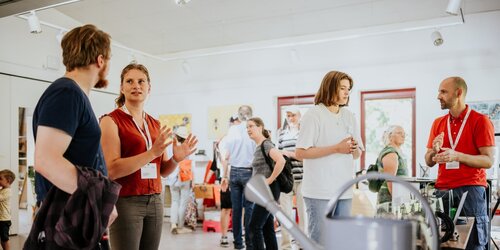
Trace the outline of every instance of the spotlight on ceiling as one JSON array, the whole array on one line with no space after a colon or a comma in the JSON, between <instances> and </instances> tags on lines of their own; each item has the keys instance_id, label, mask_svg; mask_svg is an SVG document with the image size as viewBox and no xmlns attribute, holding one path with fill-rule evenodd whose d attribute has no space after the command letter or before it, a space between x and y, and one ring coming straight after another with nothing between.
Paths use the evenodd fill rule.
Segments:
<instances>
[{"instance_id":1,"label":"spotlight on ceiling","mask_svg":"<svg viewBox=\"0 0 500 250\"><path fill-rule=\"evenodd\" d=\"M32 33L37 34L42 32L42 31L39 19L38 18L36 15L35 11L31 11L29 16L27 18L29 25L31 34Z\"/></svg>"},{"instance_id":2,"label":"spotlight on ceiling","mask_svg":"<svg viewBox=\"0 0 500 250\"><path fill-rule=\"evenodd\" d=\"M449 1L448 5L446 9L446 13L450 14L451 15L458 15L461 7L461 4L462 0L449 0Z\"/></svg>"},{"instance_id":3,"label":"spotlight on ceiling","mask_svg":"<svg viewBox=\"0 0 500 250\"><path fill-rule=\"evenodd\" d=\"M182 6L186 4L192 0L175 0L175 3L180 6Z\"/></svg>"},{"instance_id":4,"label":"spotlight on ceiling","mask_svg":"<svg viewBox=\"0 0 500 250\"><path fill-rule=\"evenodd\" d=\"M439 46L443 44L444 41L442 36L440 32L439 31L435 31L431 34L431 38L433 42L433 43L435 46Z\"/></svg>"}]
</instances>

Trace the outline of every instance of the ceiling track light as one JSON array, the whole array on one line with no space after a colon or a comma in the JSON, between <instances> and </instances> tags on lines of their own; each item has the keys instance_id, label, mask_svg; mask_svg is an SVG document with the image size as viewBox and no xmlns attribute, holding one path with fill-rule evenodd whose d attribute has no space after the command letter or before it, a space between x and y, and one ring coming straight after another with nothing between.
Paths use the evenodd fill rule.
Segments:
<instances>
[{"instance_id":1,"label":"ceiling track light","mask_svg":"<svg viewBox=\"0 0 500 250\"><path fill-rule=\"evenodd\" d=\"M450 14L451 15L458 15L460 10L461 10L461 6L462 0L449 0L449 2L446 9L446 13Z\"/></svg>"},{"instance_id":2,"label":"ceiling track light","mask_svg":"<svg viewBox=\"0 0 500 250\"><path fill-rule=\"evenodd\" d=\"M431 38L433 42L434 46L438 46L442 45L444 41L442 36L440 32L436 30L437 31L432 32L431 34Z\"/></svg>"},{"instance_id":3,"label":"ceiling track light","mask_svg":"<svg viewBox=\"0 0 500 250\"><path fill-rule=\"evenodd\" d=\"M31 11L29 16L27 18L30 30L30 33L37 34L41 33L42 31L39 19L38 18L36 15L35 11Z\"/></svg>"}]
</instances>

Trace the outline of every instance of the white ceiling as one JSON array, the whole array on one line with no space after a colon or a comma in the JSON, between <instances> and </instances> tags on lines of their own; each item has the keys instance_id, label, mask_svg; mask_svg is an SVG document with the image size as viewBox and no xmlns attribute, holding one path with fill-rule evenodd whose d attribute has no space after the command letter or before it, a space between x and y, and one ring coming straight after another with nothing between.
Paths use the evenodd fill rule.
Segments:
<instances>
[{"instance_id":1,"label":"white ceiling","mask_svg":"<svg viewBox=\"0 0 500 250\"><path fill-rule=\"evenodd\" d=\"M176 5L174 0L83 0L83 1L57 7L58 11L80 23L93 23L110 34L114 40L128 47L154 55L166 55L174 53L232 45L330 32L412 21L425 20L448 16L445 12L448 0L283 0L194 0L183 6ZM500 0L465 0L463 4L466 22L468 14L497 10L500 10Z\"/></svg>"}]
</instances>

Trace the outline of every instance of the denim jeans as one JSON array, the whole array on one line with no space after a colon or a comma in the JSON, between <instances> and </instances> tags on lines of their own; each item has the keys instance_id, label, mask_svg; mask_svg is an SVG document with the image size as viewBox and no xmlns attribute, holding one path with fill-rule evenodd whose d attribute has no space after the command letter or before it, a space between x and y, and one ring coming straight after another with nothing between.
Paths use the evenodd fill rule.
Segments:
<instances>
[{"instance_id":1,"label":"denim jeans","mask_svg":"<svg viewBox=\"0 0 500 250\"><path fill-rule=\"evenodd\" d=\"M244 206L245 211L244 220L245 229L246 229L245 239L247 247L251 247L251 242L248 237L248 227L251 217L253 209L253 203L245 199L244 193L244 189L247 183L252 176L252 168L242 168L232 167L230 173L230 181L231 199L233 212L232 213L232 226L233 232L234 244L236 248L240 248L243 246L242 233L242 211Z\"/></svg>"},{"instance_id":2,"label":"denim jeans","mask_svg":"<svg viewBox=\"0 0 500 250\"><path fill-rule=\"evenodd\" d=\"M277 240L274 228L274 217L263 207L259 205L255 204L247 233L252 243L252 247L247 244L246 250L278 250ZM271 191L275 200L278 201L280 194L280 189L277 180L270 185Z\"/></svg>"},{"instance_id":3,"label":"denim jeans","mask_svg":"<svg viewBox=\"0 0 500 250\"><path fill-rule=\"evenodd\" d=\"M486 191L484 186L464 186L453 189L453 207L457 207L461 197L464 192L468 191L468 193L460 216L471 216L475 217L475 221L469 239L466 249L475 249L473 250L485 249L487 243L489 238L489 219L486 207ZM445 212L449 212L448 204L449 190L440 190L437 195L443 197L443 203Z\"/></svg>"},{"instance_id":4,"label":"denim jeans","mask_svg":"<svg viewBox=\"0 0 500 250\"><path fill-rule=\"evenodd\" d=\"M322 244L322 235L321 228L322 230L324 220L326 220L326 211L329 200L323 199L316 199L305 197L303 197L306 208L306 212L308 216L308 236L319 244ZM352 199L341 199L343 200L338 200L336 210L335 208L334 216L351 216L351 211Z\"/></svg>"},{"instance_id":5,"label":"denim jeans","mask_svg":"<svg viewBox=\"0 0 500 250\"><path fill-rule=\"evenodd\" d=\"M174 185L170 186L170 190L172 199L171 214L171 223L176 225L180 228L184 227L185 217L186 210L189 199L191 192L191 181L187 181L185 182L181 182Z\"/></svg>"}]
</instances>

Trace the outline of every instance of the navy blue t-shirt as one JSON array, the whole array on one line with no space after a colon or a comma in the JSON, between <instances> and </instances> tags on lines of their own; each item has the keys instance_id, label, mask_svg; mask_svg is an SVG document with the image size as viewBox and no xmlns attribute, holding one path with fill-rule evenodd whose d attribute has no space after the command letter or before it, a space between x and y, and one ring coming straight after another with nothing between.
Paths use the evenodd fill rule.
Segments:
<instances>
[{"instance_id":1,"label":"navy blue t-shirt","mask_svg":"<svg viewBox=\"0 0 500 250\"><path fill-rule=\"evenodd\" d=\"M39 125L55 128L63 131L72 137L72 139L64 155L66 159L75 165L96 169L107 176L107 172L100 143L101 131L96 117L87 96L74 80L65 77L62 77L51 84L45 91L39 100L35 109L33 117L33 132L36 141L37 129ZM37 201L42 201L53 184L36 172L35 181L35 189L37 197Z\"/></svg>"}]
</instances>

